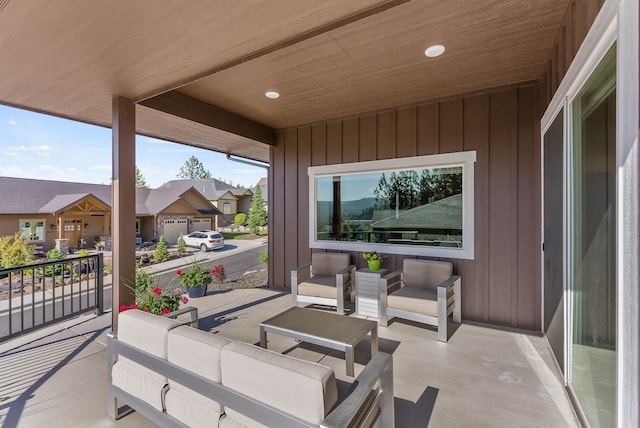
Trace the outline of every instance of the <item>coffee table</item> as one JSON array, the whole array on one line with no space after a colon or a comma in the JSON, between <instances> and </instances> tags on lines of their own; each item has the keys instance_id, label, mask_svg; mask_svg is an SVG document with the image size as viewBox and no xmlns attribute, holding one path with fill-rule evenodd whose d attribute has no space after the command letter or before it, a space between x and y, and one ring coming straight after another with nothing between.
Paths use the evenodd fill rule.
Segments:
<instances>
[{"instance_id":1,"label":"coffee table","mask_svg":"<svg viewBox=\"0 0 640 428\"><path fill-rule=\"evenodd\" d=\"M354 376L354 348L369 332L371 336L371 356L375 355L378 350L378 339L377 322L305 308L293 307L265 321L260 324L260 346L267 349L267 332L283 335L298 340L340 351L345 352L346 368L346 376Z\"/></svg>"}]
</instances>

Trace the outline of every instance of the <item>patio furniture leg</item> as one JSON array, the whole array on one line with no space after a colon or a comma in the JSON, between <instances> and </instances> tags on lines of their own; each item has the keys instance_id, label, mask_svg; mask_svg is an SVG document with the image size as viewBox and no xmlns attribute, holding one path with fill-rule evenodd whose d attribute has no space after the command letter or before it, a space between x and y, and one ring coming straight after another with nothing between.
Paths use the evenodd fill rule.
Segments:
<instances>
[{"instance_id":1,"label":"patio furniture leg","mask_svg":"<svg viewBox=\"0 0 640 428\"><path fill-rule=\"evenodd\" d=\"M267 333L262 325L261 327L260 325L260 347L267 349Z\"/></svg>"},{"instance_id":2,"label":"patio furniture leg","mask_svg":"<svg viewBox=\"0 0 640 428\"><path fill-rule=\"evenodd\" d=\"M346 370L346 375L349 376L353 377L354 375L354 347L350 345L347 345L345 350Z\"/></svg>"},{"instance_id":3,"label":"patio furniture leg","mask_svg":"<svg viewBox=\"0 0 640 428\"><path fill-rule=\"evenodd\" d=\"M371 331L370 335L371 341L371 357L372 357L378 352L379 346L378 335L378 331L377 324Z\"/></svg>"}]
</instances>

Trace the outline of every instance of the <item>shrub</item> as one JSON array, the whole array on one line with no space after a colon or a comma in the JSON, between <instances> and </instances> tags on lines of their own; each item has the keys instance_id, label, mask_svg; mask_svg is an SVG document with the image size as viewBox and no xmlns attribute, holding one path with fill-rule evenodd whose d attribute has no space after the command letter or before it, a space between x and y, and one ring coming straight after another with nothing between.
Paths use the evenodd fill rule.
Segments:
<instances>
[{"instance_id":1,"label":"shrub","mask_svg":"<svg viewBox=\"0 0 640 428\"><path fill-rule=\"evenodd\" d=\"M84 257L89 255L89 251L85 249L81 249L80 251L79 249L78 256L80 257Z\"/></svg>"},{"instance_id":2,"label":"shrub","mask_svg":"<svg viewBox=\"0 0 640 428\"><path fill-rule=\"evenodd\" d=\"M16 233L12 236L5 236L0 238L0 268L9 268L31 264L34 260L32 249L23 235L19 233Z\"/></svg>"},{"instance_id":3,"label":"shrub","mask_svg":"<svg viewBox=\"0 0 640 428\"><path fill-rule=\"evenodd\" d=\"M135 283L134 287L128 286L133 289L135 297L135 302L128 306L120 304L119 313L131 309L137 309L157 315L161 315L169 313L179 309L180 303L187 303L188 299L183 293L182 289L177 288L172 291L168 289L164 289L159 287L157 278L152 278L150 274L144 271L138 266L136 266L135 279Z\"/></svg>"},{"instance_id":4,"label":"shrub","mask_svg":"<svg viewBox=\"0 0 640 428\"><path fill-rule=\"evenodd\" d=\"M259 259L261 263L266 264L268 263L268 251L265 251L261 253L260 252Z\"/></svg>"},{"instance_id":5,"label":"shrub","mask_svg":"<svg viewBox=\"0 0 640 428\"><path fill-rule=\"evenodd\" d=\"M182 235L180 235L177 242L177 252L180 254L182 254L186 252L186 245L184 239Z\"/></svg>"},{"instance_id":6,"label":"shrub","mask_svg":"<svg viewBox=\"0 0 640 428\"><path fill-rule=\"evenodd\" d=\"M238 213L234 218L234 224L238 226L241 226L246 224L247 220L247 215L243 213Z\"/></svg>"},{"instance_id":7,"label":"shrub","mask_svg":"<svg viewBox=\"0 0 640 428\"><path fill-rule=\"evenodd\" d=\"M179 276L180 284L189 287L197 287L201 286L205 287L212 282L212 271L208 271L199 264L194 260L191 264L190 268L184 271L179 269L176 273Z\"/></svg>"},{"instance_id":8,"label":"shrub","mask_svg":"<svg viewBox=\"0 0 640 428\"><path fill-rule=\"evenodd\" d=\"M164 235L161 235L160 237L154 253L154 260L157 262L162 262L170 260L170 254L168 250L168 244Z\"/></svg>"},{"instance_id":9,"label":"shrub","mask_svg":"<svg viewBox=\"0 0 640 428\"><path fill-rule=\"evenodd\" d=\"M47 251L47 260L50 261L54 261L63 259L64 257L60 251L56 248L52 248L51 250Z\"/></svg>"},{"instance_id":10,"label":"shrub","mask_svg":"<svg viewBox=\"0 0 640 428\"><path fill-rule=\"evenodd\" d=\"M220 264L210 271L211 275L215 278L217 284L218 283L222 283L224 282L226 277L224 267L222 264Z\"/></svg>"}]
</instances>

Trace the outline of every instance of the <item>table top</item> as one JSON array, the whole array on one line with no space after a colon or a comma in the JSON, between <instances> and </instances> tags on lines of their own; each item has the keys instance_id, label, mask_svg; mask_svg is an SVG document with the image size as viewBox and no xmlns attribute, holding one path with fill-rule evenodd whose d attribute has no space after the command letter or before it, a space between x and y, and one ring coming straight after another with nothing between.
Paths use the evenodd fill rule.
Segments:
<instances>
[{"instance_id":1,"label":"table top","mask_svg":"<svg viewBox=\"0 0 640 428\"><path fill-rule=\"evenodd\" d=\"M377 327L377 322L312 309L293 307L261 323L261 326L273 328L284 331L289 331L322 338L334 341L353 345L359 342L362 337Z\"/></svg>"}]
</instances>

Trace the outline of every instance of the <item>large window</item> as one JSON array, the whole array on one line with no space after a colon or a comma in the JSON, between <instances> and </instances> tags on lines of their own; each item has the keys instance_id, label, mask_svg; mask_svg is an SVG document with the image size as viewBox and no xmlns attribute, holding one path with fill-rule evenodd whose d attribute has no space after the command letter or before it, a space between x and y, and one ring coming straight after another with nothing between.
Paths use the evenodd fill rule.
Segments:
<instances>
[{"instance_id":1,"label":"large window","mask_svg":"<svg viewBox=\"0 0 640 428\"><path fill-rule=\"evenodd\" d=\"M20 232L27 240L32 241L45 241L44 229L45 221L41 219L19 219L20 227Z\"/></svg>"},{"instance_id":2,"label":"large window","mask_svg":"<svg viewBox=\"0 0 640 428\"><path fill-rule=\"evenodd\" d=\"M473 259L473 164L475 160L475 152L457 153L315 167L309 168L310 188L310 246L316 248L364 251L375 249L385 253Z\"/></svg>"}]
</instances>

